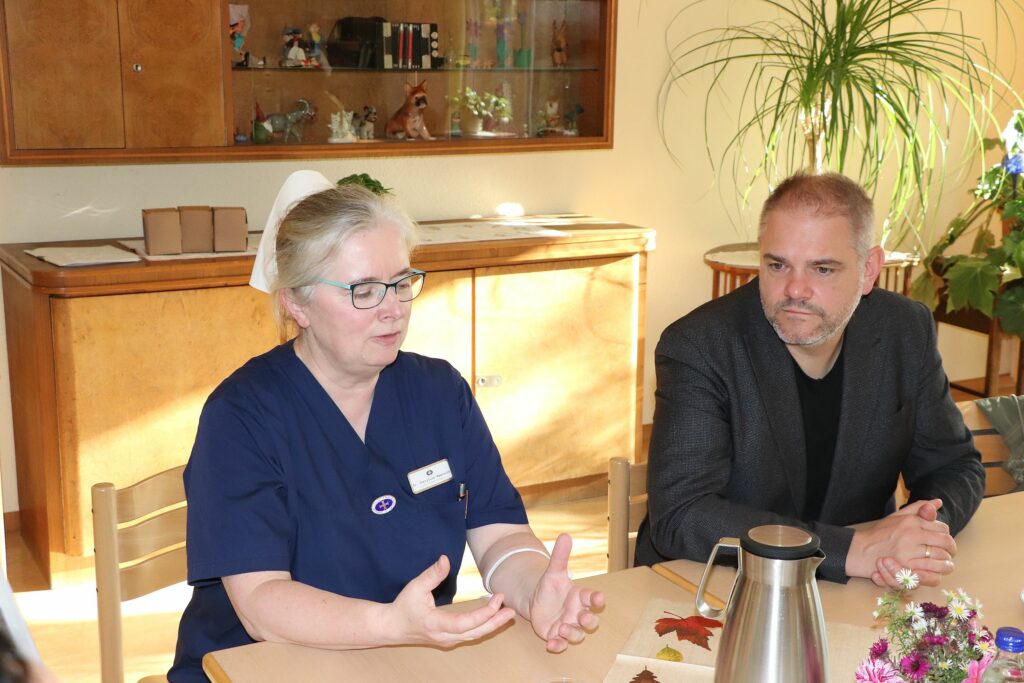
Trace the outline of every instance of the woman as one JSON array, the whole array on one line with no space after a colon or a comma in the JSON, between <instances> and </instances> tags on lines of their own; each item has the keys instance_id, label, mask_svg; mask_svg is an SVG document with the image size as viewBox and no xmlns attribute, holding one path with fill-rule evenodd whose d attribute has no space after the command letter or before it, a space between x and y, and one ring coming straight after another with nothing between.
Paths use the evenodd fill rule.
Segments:
<instances>
[{"instance_id":1,"label":"woman","mask_svg":"<svg viewBox=\"0 0 1024 683\"><path fill-rule=\"evenodd\" d=\"M189 504L188 561L193 597L182 618L171 682L202 680L201 657L209 651L265 639L342 650L408 643L447 647L491 633L518 614L529 620L550 651L557 652L578 641L599 622L591 610L603 604L603 594L574 586L565 571L572 540L560 535L550 558L528 525L522 501L504 473L497 450L467 384L448 363L400 351L412 306L426 275L410 267L409 254L415 235L415 224L391 201L352 184L320 191L298 202L281 222L276 239L275 297L280 314L298 326L298 338L250 361L215 390L205 405L185 478ZM493 597L482 607L460 614L436 608L451 601L466 541Z\"/></svg>"}]
</instances>

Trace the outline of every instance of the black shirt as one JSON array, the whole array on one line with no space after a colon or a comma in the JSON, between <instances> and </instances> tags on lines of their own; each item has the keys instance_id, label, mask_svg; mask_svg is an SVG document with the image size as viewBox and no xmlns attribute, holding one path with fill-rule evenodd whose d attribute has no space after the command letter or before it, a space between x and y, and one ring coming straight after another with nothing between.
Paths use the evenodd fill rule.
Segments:
<instances>
[{"instance_id":1,"label":"black shirt","mask_svg":"<svg viewBox=\"0 0 1024 683\"><path fill-rule=\"evenodd\" d=\"M803 421L806 450L806 462L805 505L802 517L804 521L815 521L819 518L830 479L839 424L841 405L843 370L843 353L842 348L833 367L825 377L818 379L809 378L794 360L794 368Z\"/></svg>"}]
</instances>

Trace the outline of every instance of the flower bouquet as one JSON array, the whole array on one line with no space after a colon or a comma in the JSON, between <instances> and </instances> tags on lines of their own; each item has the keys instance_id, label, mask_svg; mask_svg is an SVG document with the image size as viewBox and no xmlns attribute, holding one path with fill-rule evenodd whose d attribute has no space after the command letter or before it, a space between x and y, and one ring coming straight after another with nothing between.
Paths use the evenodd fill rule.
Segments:
<instances>
[{"instance_id":1,"label":"flower bouquet","mask_svg":"<svg viewBox=\"0 0 1024 683\"><path fill-rule=\"evenodd\" d=\"M991 632L979 623L981 603L971 598L961 589L955 592L944 591L946 604L903 602L903 593L918 586L918 577L907 570L901 570L897 576L902 588L887 593L878 599L878 608L874 613L874 618L885 622L885 635L871 646L868 657L858 667L854 679L860 683L979 683L982 673L996 653Z\"/></svg>"}]
</instances>

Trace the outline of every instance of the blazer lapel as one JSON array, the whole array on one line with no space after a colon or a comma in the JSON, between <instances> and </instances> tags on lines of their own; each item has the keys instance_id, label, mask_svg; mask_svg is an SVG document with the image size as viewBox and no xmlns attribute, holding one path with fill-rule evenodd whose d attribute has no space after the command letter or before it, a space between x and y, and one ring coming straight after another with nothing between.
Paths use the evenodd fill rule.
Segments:
<instances>
[{"instance_id":1,"label":"blazer lapel","mask_svg":"<svg viewBox=\"0 0 1024 683\"><path fill-rule=\"evenodd\" d=\"M802 418L793 367L793 359L766 318L761 306L756 278L752 283L755 305L748 306L747 320L748 324L744 339L747 354L754 373L758 394L770 427L773 443L765 445L766 457L771 445L784 470L797 516L802 512L805 502L806 462L806 448L802 425Z\"/></svg>"},{"instance_id":2,"label":"blazer lapel","mask_svg":"<svg viewBox=\"0 0 1024 683\"><path fill-rule=\"evenodd\" d=\"M878 423L876 414L879 404L876 395L878 384L873 378L884 377L885 363L879 350L881 339L880 329L869 296L862 299L846 330L843 343L844 367L840 419L829 486L822 509L822 518L826 518L831 511L832 489L838 486L847 486L863 477L863 454L870 445L871 425Z\"/></svg>"}]
</instances>

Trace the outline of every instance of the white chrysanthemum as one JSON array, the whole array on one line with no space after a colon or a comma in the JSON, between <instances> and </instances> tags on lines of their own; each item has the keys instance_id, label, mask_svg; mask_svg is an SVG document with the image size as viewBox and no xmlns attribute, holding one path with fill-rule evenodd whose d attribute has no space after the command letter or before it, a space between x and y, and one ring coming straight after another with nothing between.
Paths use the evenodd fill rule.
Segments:
<instances>
[{"instance_id":1,"label":"white chrysanthemum","mask_svg":"<svg viewBox=\"0 0 1024 683\"><path fill-rule=\"evenodd\" d=\"M961 600L953 600L949 606L950 613L957 619L961 621L966 621L969 617L969 609Z\"/></svg>"},{"instance_id":2,"label":"white chrysanthemum","mask_svg":"<svg viewBox=\"0 0 1024 683\"><path fill-rule=\"evenodd\" d=\"M884 600L882 596L880 596L875 600L877 600L877 604L878 606L882 606L884 604Z\"/></svg>"},{"instance_id":3,"label":"white chrysanthemum","mask_svg":"<svg viewBox=\"0 0 1024 683\"><path fill-rule=\"evenodd\" d=\"M912 628L920 634L927 630L928 626L927 621L922 618L914 618L912 622Z\"/></svg>"},{"instance_id":4,"label":"white chrysanthemum","mask_svg":"<svg viewBox=\"0 0 1024 683\"><path fill-rule=\"evenodd\" d=\"M938 668L942 670L948 670L952 668L952 664L951 660L947 659L938 663Z\"/></svg>"},{"instance_id":5,"label":"white chrysanthemum","mask_svg":"<svg viewBox=\"0 0 1024 683\"><path fill-rule=\"evenodd\" d=\"M976 650L984 655L987 654L993 650L993 644L989 641L976 640L975 645Z\"/></svg>"},{"instance_id":6,"label":"white chrysanthemum","mask_svg":"<svg viewBox=\"0 0 1024 683\"><path fill-rule=\"evenodd\" d=\"M911 601L905 606L905 610L908 615L917 620L923 620L924 613L923 608L919 605Z\"/></svg>"},{"instance_id":7,"label":"white chrysanthemum","mask_svg":"<svg viewBox=\"0 0 1024 683\"><path fill-rule=\"evenodd\" d=\"M873 618L877 620L878 619L880 615L880 611L878 610L874 610L872 613Z\"/></svg>"},{"instance_id":8,"label":"white chrysanthemum","mask_svg":"<svg viewBox=\"0 0 1024 683\"><path fill-rule=\"evenodd\" d=\"M906 568L902 568L897 572L895 577L900 586L904 589L909 590L916 589L920 582L918 575Z\"/></svg>"},{"instance_id":9,"label":"white chrysanthemum","mask_svg":"<svg viewBox=\"0 0 1024 683\"><path fill-rule=\"evenodd\" d=\"M982 604L979 600L975 599L973 603L973 606L976 613L976 618L980 620L983 618L982 609Z\"/></svg>"}]
</instances>

